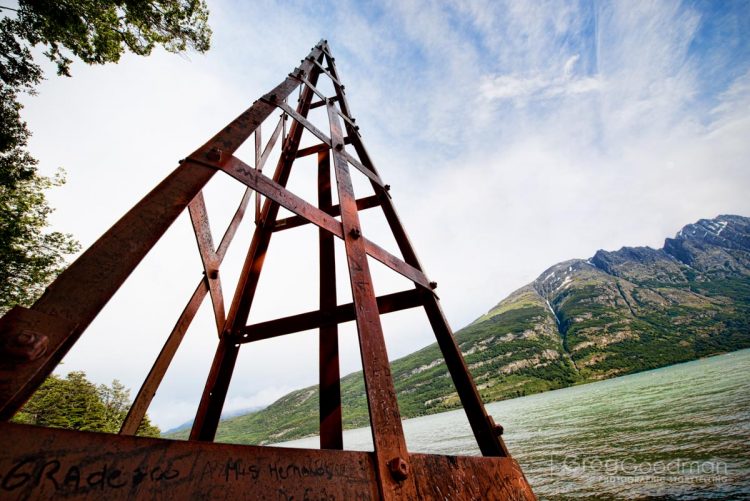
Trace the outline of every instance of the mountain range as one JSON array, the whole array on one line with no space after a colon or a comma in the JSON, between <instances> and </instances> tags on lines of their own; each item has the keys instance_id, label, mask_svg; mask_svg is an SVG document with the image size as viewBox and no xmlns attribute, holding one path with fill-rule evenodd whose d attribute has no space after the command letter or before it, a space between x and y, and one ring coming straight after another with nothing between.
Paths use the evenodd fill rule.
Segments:
<instances>
[{"instance_id":1,"label":"mountain range","mask_svg":"<svg viewBox=\"0 0 750 501\"><path fill-rule=\"evenodd\" d=\"M663 248L627 247L611 252L599 250L590 259L574 259L553 265L531 283L519 288L469 325L454 334L485 403L613 377L750 347L750 217L724 215L687 225L673 238L666 238ZM222 442L257 444L278 442L315 434L318 430L318 385L291 392L261 411L222 420L215 440ZM402 418L446 411L461 406L437 344L433 344L391 363ZM346 429L369 425L362 372L355 372L341 379L343 417ZM186 438L187 430L167 435L171 438Z\"/></svg>"}]
</instances>

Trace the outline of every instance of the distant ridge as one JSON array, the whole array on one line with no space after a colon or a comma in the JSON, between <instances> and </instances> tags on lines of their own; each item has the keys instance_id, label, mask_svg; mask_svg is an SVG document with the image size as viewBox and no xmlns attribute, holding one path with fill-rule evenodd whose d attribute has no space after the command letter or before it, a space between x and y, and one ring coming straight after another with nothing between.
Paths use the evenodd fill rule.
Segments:
<instances>
[{"instance_id":1,"label":"distant ridge","mask_svg":"<svg viewBox=\"0 0 750 501\"><path fill-rule=\"evenodd\" d=\"M588 260L575 259L559 263L544 271L535 281L515 291L455 336L485 402L495 401L645 370L716 354L750 347L750 217L724 215L687 225L673 238L667 238L662 249L629 246L613 252L599 250ZM317 385L289 393L262 411L223 420L218 431L216 441L255 444L277 442L318 433L318 404ZM433 344L391 363L402 417L412 417L457 408L460 404L437 346ZM368 425L366 401L361 371L341 378L344 425L349 428ZM172 438L187 438L187 430L168 435Z\"/></svg>"},{"instance_id":2,"label":"distant ridge","mask_svg":"<svg viewBox=\"0 0 750 501\"><path fill-rule=\"evenodd\" d=\"M225 420L237 416L245 415L253 413L263 409L266 406L253 406L222 413L221 418ZM168 436L186 430L189 432L192 427L194 420L192 419L185 422L162 433L162 436Z\"/></svg>"}]
</instances>

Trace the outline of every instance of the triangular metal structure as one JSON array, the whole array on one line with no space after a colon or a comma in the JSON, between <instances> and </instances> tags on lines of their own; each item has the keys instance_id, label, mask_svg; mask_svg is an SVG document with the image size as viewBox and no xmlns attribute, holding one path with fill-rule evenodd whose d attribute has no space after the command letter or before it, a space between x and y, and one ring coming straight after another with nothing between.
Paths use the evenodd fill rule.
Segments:
<instances>
[{"instance_id":1,"label":"triangular metal structure","mask_svg":"<svg viewBox=\"0 0 750 501\"><path fill-rule=\"evenodd\" d=\"M36 497L69 496L283 499L534 499L519 465L510 457L501 436L502 429L488 416L430 282L425 274L395 210L390 194L365 148L327 42L322 40L287 78L196 151L87 250L49 288L31 308L14 307L0 322L0 419L8 421L50 373L159 238L187 206L205 271L132 405L119 436L0 423L0 496ZM212 444L239 350L244 343L316 328L320 331L320 451ZM483 457L457 457L409 453L406 446L379 315L412 307L424 307ZM190 323L207 294L212 302L219 342L189 438L187 442L142 438L134 435ZM319 226L320 310L250 325L246 324L272 234L310 223ZM356 320L375 452L343 451L338 358L337 324ZM202 189L217 172L225 172L248 187L218 247L212 241ZM220 266L255 190L256 227L229 311L224 311ZM296 158L318 155L318 205L310 204L285 188ZM362 235L358 211L376 207L381 208L403 257L396 257ZM414 288L376 298L368 265L368 255L413 282ZM343 239L352 293L353 303L337 305L333 238ZM375 195L356 199L349 171L352 167L368 178ZM262 147L260 126L277 109L283 113L266 146ZM234 152L254 133L255 165L247 165ZM311 109L325 107L331 130L321 131L307 119ZM261 171L277 141L281 140L281 155L271 178ZM320 78L330 79L335 94L327 97L317 87ZM304 130L314 135L320 143L302 149L300 145ZM333 205L331 169L334 173L339 204ZM286 101L298 88L298 103L294 109ZM282 207L296 215L278 219Z\"/></svg>"}]
</instances>

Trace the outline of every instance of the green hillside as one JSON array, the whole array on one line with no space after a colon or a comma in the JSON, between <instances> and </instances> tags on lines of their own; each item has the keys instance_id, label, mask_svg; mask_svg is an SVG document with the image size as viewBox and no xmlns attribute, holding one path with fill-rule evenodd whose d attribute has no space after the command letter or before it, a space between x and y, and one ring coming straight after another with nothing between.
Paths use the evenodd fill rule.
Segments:
<instances>
[{"instance_id":1,"label":"green hillside","mask_svg":"<svg viewBox=\"0 0 750 501\"><path fill-rule=\"evenodd\" d=\"M591 259L562 262L546 270L538 279L516 291L455 336L484 401L496 401L650 369L750 346L750 219L738 216L721 216L713 220L703 220L682 229L674 239L667 239L663 249L625 248L615 252L598 251ZM221 421L216 441L252 444L273 443L318 433L318 397L316 385L290 393L261 411ZM391 363L402 417L407 418L458 408L460 403L436 343ZM346 429L368 425L366 398L361 371L342 378L342 410ZM188 430L168 435L172 438L187 438Z\"/></svg>"}]
</instances>

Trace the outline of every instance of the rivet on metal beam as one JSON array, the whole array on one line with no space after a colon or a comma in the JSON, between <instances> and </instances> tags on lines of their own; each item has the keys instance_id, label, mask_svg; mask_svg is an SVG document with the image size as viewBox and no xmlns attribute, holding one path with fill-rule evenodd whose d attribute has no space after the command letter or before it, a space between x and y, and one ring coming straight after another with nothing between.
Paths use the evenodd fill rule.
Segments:
<instances>
[{"instance_id":1,"label":"rivet on metal beam","mask_svg":"<svg viewBox=\"0 0 750 501\"><path fill-rule=\"evenodd\" d=\"M219 149L214 147L209 150L205 155L206 159L213 162L217 162L221 161L222 154L222 150Z\"/></svg>"},{"instance_id":2,"label":"rivet on metal beam","mask_svg":"<svg viewBox=\"0 0 750 501\"><path fill-rule=\"evenodd\" d=\"M433 281L428 283L430 284L429 285L432 290L434 290L436 289L438 285L437 282Z\"/></svg>"},{"instance_id":3,"label":"rivet on metal beam","mask_svg":"<svg viewBox=\"0 0 750 501\"><path fill-rule=\"evenodd\" d=\"M6 343L2 347L2 351L17 360L28 362L35 360L42 356L47 350L49 339L45 335L31 330L25 329L15 336L7 339Z\"/></svg>"},{"instance_id":4,"label":"rivet on metal beam","mask_svg":"<svg viewBox=\"0 0 750 501\"><path fill-rule=\"evenodd\" d=\"M335 149L338 151L342 151L344 147L345 146L341 143L338 143L335 145Z\"/></svg>"},{"instance_id":5,"label":"rivet on metal beam","mask_svg":"<svg viewBox=\"0 0 750 501\"><path fill-rule=\"evenodd\" d=\"M212 279L217 279L219 274L218 270L211 270L209 274L209 277Z\"/></svg>"},{"instance_id":6,"label":"rivet on metal beam","mask_svg":"<svg viewBox=\"0 0 750 501\"><path fill-rule=\"evenodd\" d=\"M361 234L361 231L357 228L352 228L349 233L350 235L353 239L357 239L360 238Z\"/></svg>"},{"instance_id":7,"label":"rivet on metal beam","mask_svg":"<svg viewBox=\"0 0 750 501\"><path fill-rule=\"evenodd\" d=\"M391 188L392 187L388 184L385 184L383 187L386 192L389 192Z\"/></svg>"},{"instance_id":8,"label":"rivet on metal beam","mask_svg":"<svg viewBox=\"0 0 750 501\"><path fill-rule=\"evenodd\" d=\"M409 466L404 459L400 457L396 457L389 461L388 464L389 470L393 478L398 481L403 481L408 477L409 473Z\"/></svg>"}]
</instances>

